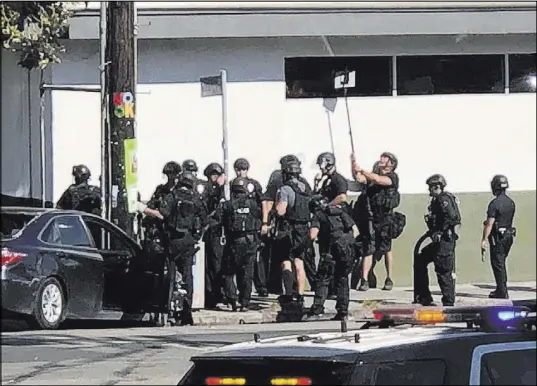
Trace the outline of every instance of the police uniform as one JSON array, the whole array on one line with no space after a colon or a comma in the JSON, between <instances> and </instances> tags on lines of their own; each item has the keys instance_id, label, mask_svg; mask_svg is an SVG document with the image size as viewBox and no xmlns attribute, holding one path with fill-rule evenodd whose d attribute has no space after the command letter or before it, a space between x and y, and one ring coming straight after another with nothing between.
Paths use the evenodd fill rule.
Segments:
<instances>
[{"instance_id":1,"label":"police uniform","mask_svg":"<svg viewBox=\"0 0 537 386\"><path fill-rule=\"evenodd\" d=\"M437 186L442 190L438 195L432 195L428 213L426 220L428 231L427 235L431 237L432 243L423 248L417 255L414 262L414 302L429 306L433 301L429 286L427 267L432 261L434 264L438 282L442 295L442 302L444 306L453 306L455 302L455 282L454 278L455 256L455 250L458 237L456 228L461 222L461 218L457 200L451 193L443 190L446 184L444 178L440 175L433 175L426 181L430 188Z\"/></svg>"},{"instance_id":2,"label":"police uniform","mask_svg":"<svg viewBox=\"0 0 537 386\"><path fill-rule=\"evenodd\" d=\"M179 178L178 183L173 190L165 199L162 204L160 211L163 216L167 226L170 243L170 253L172 262L174 262L184 282L187 295L186 303L181 318L182 324L191 324L191 311L193 296L193 274L192 267L194 263L194 256L197 251L196 244L200 240L203 227L202 220L205 215L203 206L193 191L196 180L195 176L189 172L183 172Z\"/></svg>"},{"instance_id":3,"label":"police uniform","mask_svg":"<svg viewBox=\"0 0 537 386\"><path fill-rule=\"evenodd\" d=\"M325 253L321 254L321 259L319 266L314 301L309 314L310 319L320 315L324 313L324 304L329 294L329 283L333 279L337 296L336 306L337 314L335 319L339 320L347 316L349 301L349 276L354 260L354 238L351 232L355 223L341 206L331 207L326 206L327 202L322 203L321 199L311 200L311 207L313 214L311 228L319 229L318 237L319 243L328 247Z\"/></svg>"},{"instance_id":4,"label":"police uniform","mask_svg":"<svg viewBox=\"0 0 537 386\"><path fill-rule=\"evenodd\" d=\"M224 285L227 301L236 311L237 291L233 278L236 274L238 290L238 301L242 311L246 311L249 306L252 290L254 263L256 258L259 240L258 235L261 228L261 210L255 198L251 197L248 188L248 179L239 177L233 181L232 189L233 193L231 200L224 203L222 209L222 217L226 238L226 246L228 250L225 254L224 269Z\"/></svg>"},{"instance_id":5,"label":"police uniform","mask_svg":"<svg viewBox=\"0 0 537 386\"><path fill-rule=\"evenodd\" d=\"M101 188L91 185L87 182L91 176L90 170L84 165L77 165L73 167L72 175L75 177L75 183L70 186L62 195L58 201L56 207L59 209L76 210L101 216L102 208Z\"/></svg>"},{"instance_id":6,"label":"police uniform","mask_svg":"<svg viewBox=\"0 0 537 386\"><path fill-rule=\"evenodd\" d=\"M223 224L216 218L215 214L221 204L225 200L224 187L212 181L211 176L224 174L224 169L217 163L210 163L203 172L207 179L207 194L203 198L209 214L208 227L204 235L205 249L205 308L215 308L222 299L222 294L224 286L222 272L222 260L224 251L223 238Z\"/></svg>"},{"instance_id":7,"label":"police uniform","mask_svg":"<svg viewBox=\"0 0 537 386\"><path fill-rule=\"evenodd\" d=\"M513 244L516 234L516 230L513 226L513 221L516 209L514 201L506 194L506 189L509 187L507 177L500 175L496 175L491 182L491 188L496 197L489 203L487 211L487 219L495 219L494 224L488 239L490 247L490 261L496 284L496 289L490 293L489 297L494 298L508 298L506 260Z\"/></svg>"}]
</instances>

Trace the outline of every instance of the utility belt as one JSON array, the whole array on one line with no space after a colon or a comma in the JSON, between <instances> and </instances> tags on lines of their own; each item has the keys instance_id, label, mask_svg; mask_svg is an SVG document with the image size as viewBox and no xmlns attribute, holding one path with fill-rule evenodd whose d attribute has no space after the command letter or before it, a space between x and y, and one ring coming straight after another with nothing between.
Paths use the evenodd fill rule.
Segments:
<instances>
[{"instance_id":1,"label":"utility belt","mask_svg":"<svg viewBox=\"0 0 537 386\"><path fill-rule=\"evenodd\" d=\"M516 237L516 228L514 227L501 227L497 228L493 228L492 236L498 239L501 239L507 237Z\"/></svg>"}]
</instances>

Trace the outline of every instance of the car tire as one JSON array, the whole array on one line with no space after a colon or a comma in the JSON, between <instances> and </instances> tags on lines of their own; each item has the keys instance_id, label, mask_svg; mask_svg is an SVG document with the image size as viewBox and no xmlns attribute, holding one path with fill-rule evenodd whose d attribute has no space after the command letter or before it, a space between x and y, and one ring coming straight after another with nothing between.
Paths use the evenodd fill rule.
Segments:
<instances>
[{"instance_id":1,"label":"car tire","mask_svg":"<svg viewBox=\"0 0 537 386\"><path fill-rule=\"evenodd\" d=\"M58 280L52 276L43 280L38 290L33 313L28 321L30 327L38 329L52 330L57 329L64 320L65 316L66 297L62 286Z\"/></svg>"}]
</instances>

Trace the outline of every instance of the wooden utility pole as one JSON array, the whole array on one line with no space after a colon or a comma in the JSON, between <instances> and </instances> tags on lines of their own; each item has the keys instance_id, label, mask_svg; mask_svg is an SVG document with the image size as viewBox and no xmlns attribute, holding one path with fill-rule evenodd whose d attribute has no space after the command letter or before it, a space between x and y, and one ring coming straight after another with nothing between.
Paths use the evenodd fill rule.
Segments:
<instances>
[{"instance_id":1,"label":"wooden utility pole","mask_svg":"<svg viewBox=\"0 0 537 386\"><path fill-rule=\"evenodd\" d=\"M133 215L129 213L128 205L133 193L129 185L133 184L132 179L136 174L137 163L135 157L135 141L135 89L136 85L135 72L135 9L134 2L122 1L111 1L108 6L107 41L107 88L109 99L109 145L111 161L110 168L111 184L107 185L111 188L111 220L128 234L133 236Z\"/></svg>"}]
</instances>

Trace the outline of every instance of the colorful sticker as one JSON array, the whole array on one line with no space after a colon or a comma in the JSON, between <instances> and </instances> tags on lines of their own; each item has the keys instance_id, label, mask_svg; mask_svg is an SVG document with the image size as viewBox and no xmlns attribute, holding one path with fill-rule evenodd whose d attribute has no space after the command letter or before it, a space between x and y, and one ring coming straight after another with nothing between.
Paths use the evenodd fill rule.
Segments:
<instances>
[{"instance_id":1,"label":"colorful sticker","mask_svg":"<svg viewBox=\"0 0 537 386\"><path fill-rule=\"evenodd\" d=\"M115 92L113 96L114 114L116 118L123 119L134 119L135 112L134 111L134 98L132 92Z\"/></svg>"}]
</instances>

